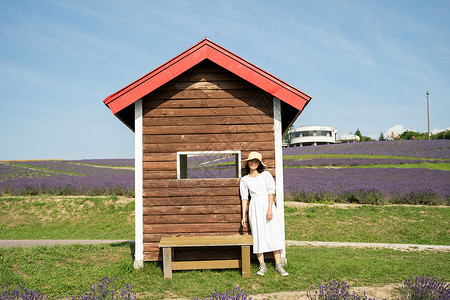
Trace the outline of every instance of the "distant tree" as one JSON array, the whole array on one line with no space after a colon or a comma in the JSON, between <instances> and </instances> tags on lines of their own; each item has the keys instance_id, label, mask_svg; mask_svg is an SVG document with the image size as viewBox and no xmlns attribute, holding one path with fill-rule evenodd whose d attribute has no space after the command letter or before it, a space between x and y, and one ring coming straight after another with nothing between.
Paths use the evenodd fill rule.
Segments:
<instances>
[{"instance_id":1,"label":"distant tree","mask_svg":"<svg viewBox=\"0 0 450 300\"><path fill-rule=\"evenodd\" d=\"M373 139L367 136L362 136L362 141L375 141L375 139Z\"/></svg>"},{"instance_id":2,"label":"distant tree","mask_svg":"<svg viewBox=\"0 0 450 300\"><path fill-rule=\"evenodd\" d=\"M440 132L435 135L431 135L433 136L431 137L435 136L436 139L450 139L450 130L448 129L444 131L442 131Z\"/></svg>"},{"instance_id":3,"label":"distant tree","mask_svg":"<svg viewBox=\"0 0 450 300\"><path fill-rule=\"evenodd\" d=\"M428 139L428 133L421 133L409 130L407 130L400 134L399 137L402 140L421 140Z\"/></svg>"},{"instance_id":4,"label":"distant tree","mask_svg":"<svg viewBox=\"0 0 450 300\"><path fill-rule=\"evenodd\" d=\"M362 140L362 135L359 129L359 128L355 131L354 135L355 133L355 135L360 137L360 140Z\"/></svg>"},{"instance_id":5,"label":"distant tree","mask_svg":"<svg viewBox=\"0 0 450 300\"><path fill-rule=\"evenodd\" d=\"M383 134L382 132L381 132L378 140L381 141L385 141L386 139Z\"/></svg>"},{"instance_id":6,"label":"distant tree","mask_svg":"<svg viewBox=\"0 0 450 300\"><path fill-rule=\"evenodd\" d=\"M359 131L359 127L355 132L355 135L360 137L360 140L361 142L366 141L373 141L375 140L369 137L365 136L362 135L360 129Z\"/></svg>"}]
</instances>

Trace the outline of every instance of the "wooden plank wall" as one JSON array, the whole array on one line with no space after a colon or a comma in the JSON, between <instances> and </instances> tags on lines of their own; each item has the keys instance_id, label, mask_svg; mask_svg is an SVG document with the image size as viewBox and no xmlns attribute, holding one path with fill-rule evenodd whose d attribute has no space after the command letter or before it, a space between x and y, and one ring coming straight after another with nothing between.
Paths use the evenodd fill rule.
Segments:
<instances>
[{"instance_id":1,"label":"wooden plank wall","mask_svg":"<svg viewBox=\"0 0 450 300\"><path fill-rule=\"evenodd\" d=\"M144 261L162 260L162 255L157 245L162 236L218 235L245 233L240 223L241 215L241 205L239 195L239 179L177 179L177 151L212 151L241 150L242 158L246 158L251 151L258 151L262 153L265 162L273 175L275 166L272 98L259 89L210 61L205 61L194 67L150 94L143 99L143 137ZM212 253L205 250L200 256L208 257ZM192 256L192 252L186 252L185 256Z\"/></svg>"}]
</instances>

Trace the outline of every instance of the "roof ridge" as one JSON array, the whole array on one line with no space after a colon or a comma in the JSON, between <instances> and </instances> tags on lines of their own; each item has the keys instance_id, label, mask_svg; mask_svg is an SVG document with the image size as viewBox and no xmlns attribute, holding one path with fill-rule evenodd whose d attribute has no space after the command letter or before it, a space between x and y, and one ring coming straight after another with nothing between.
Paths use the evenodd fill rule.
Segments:
<instances>
[{"instance_id":1,"label":"roof ridge","mask_svg":"<svg viewBox=\"0 0 450 300\"><path fill-rule=\"evenodd\" d=\"M103 102L116 114L123 109L164 84L206 59L210 60L225 69L231 72L301 111L311 98L310 96L239 56L205 37L204 39L158 67L116 92L107 97Z\"/></svg>"}]
</instances>

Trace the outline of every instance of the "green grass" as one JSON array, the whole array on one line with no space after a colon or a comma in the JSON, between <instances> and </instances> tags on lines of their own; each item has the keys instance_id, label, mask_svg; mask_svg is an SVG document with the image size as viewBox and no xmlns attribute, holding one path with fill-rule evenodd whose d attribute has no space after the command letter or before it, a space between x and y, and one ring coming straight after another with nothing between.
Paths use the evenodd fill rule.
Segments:
<instances>
[{"instance_id":1,"label":"green grass","mask_svg":"<svg viewBox=\"0 0 450 300\"><path fill-rule=\"evenodd\" d=\"M433 170L437 170L450 171L450 164L447 159L435 159L420 157L399 156L389 155L375 155L353 154L310 154L308 155L289 155L282 157L285 159L299 160L304 160L320 158L356 158L363 159L367 158L374 159L390 159L413 160L433 160L438 161L432 163L428 162L400 164L395 164L373 165L374 164L353 166L343 165L333 166L336 168L421 168ZM292 166L285 166L285 168L327 168L330 166L305 166L296 165Z\"/></svg>"},{"instance_id":2,"label":"green grass","mask_svg":"<svg viewBox=\"0 0 450 300\"><path fill-rule=\"evenodd\" d=\"M44 168L30 165L26 164L14 163L9 162L5 162L5 164L16 166L24 167L29 169L46 171L47 172L63 174L75 176L86 176L85 174L81 174L72 172L69 172L51 169Z\"/></svg>"},{"instance_id":3,"label":"green grass","mask_svg":"<svg viewBox=\"0 0 450 300\"><path fill-rule=\"evenodd\" d=\"M89 197L85 196L75 197L34 196L26 197L0 197L0 239L134 239L134 200L129 198L113 196L103 197Z\"/></svg>"},{"instance_id":4,"label":"green grass","mask_svg":"<svg viewBox=\"0 0 450 300\"><path fill-rule=\"evenodd\" d=\"M64 162L77 165L83 165L88 166L105 168L116 169L126 169L133 170L136 168L133 166L119 166L105 165L93 164L87 163L83 163L72 161L64 161Z\"/></svg>"},{"instance_id":5,"label":"green grass","mask_svg":"<svg viewBox=\"0 0 450 300\"><path fill-rule=\"evenodd\" d=\"M332 166L335 168L420 168L434 170L450 171L450 163L430 163L424 162L417 164L396 164L374 165L372 164L368 165L364 165L352 166L342 165ZM283 168L329 168L329 166L305 166L296 165L292 166L286 166Z\"/></svg>"},{"instance_id":6,"label":"green grass","mask_svg":"<svg viewBox=\"0 0 450 300\"><path fill-rule=\"evenodd\" d=\"M381 159L395 159L416 160L427 160L444 161L448 161L448 159L429 158L425 157L398 156L394 155L378 155L356 154L306 154L304 155L289 155L283 156L283 159L290 159L299 160L319 158L357 158L364 159L362 158Z\"/></svg>"},{"instance_id":7,"label":"green grass","mask_svg":"<svg viewBox=\"0 0 450 300\"><path fill-rule=\"evenodd\" d=\"M135 271L132 267L132 247L127 243L102 245L82 245L0 249L0 283L14 285L20 283L28 288L36 289L52 298L70 297L70 293L78 294L106 276L120 279L120 284L131 283L134 291L138 292L138 298L157 299L183 297L190 298L207 296L215 289L223 292L236 286L247 287L253 294L308 290L312 284L317 284L328 278L344 280L354 286L381 285L389 283L399 283L413 275L429 274L437 278L449 281L450 253L436 252L405 252L389 250L358 250L346 248L300 247L288 247L287 252L289 278L283 278L274 272L272 262L268 261L269 271L264 277L256 277L257 264L252 262L252 278L242 278L239 270L175 271L171 280L164 280L161 262L147 262L141 270Z\"/></svg>"},{"instance_id":8,"label":"green grass","mask_svg":"<svg viewBox=\"0 0 450 300\"><path fill-rule=\"evenodd\" d=\"M283 278L273 271L273 261L269 261L269 273L263 277L256 277L257 263L252 262L252 278L242 278L238 270L175 271L172 280L164 280L161 262L145 262L143 270L133 270L133 244L121 243L100 245L81 245L20 248L16 247L0 249L0 284L15 286L20 283L28 288L35 289L54 298L70 298L70 293L78 294L106 276L118 278L122 284L131 283L140 298L155 299L184 297L188 298L208 296L215 288L223 292L236 286L246 287L255 294L306 290L313 284L317 284L328 278L344 280L352 286L372 286L397 283L412 276L427 274L449 281L450 252L407 252L388 250L312 247L287 247L287 253L289 277ZM327 206L318 206L301 208L285 207L286 238L294 240L364 242L381 242L449 245L450 217L448 207L390 206L367 206L353 206L347 209ZM35 196L31 197L0 197L0 239L134 239L134 199L122 197L66 197Z\"/></svg>"},{"instance_id":9,"label":"green grass","mask_svg":"<svg viewBox=\"0 0 450 300\"><path fill-rule=\"evenodd\" d=\"M293 207L286 207L285 214L286 239L291 240L340 242L369 242L437 245L450 245L450 207L400 206L390 205L380 206L364 205L362 206L349 206L349 208L341 208L326 206L318 206L297 208Z\"/></svg>"},{"instance_id":10,"label":"green grass","mask_svg":"<svg viewBox=\"0 0 450 300\"><path fill-rule=\"evenodd\" d=\"M290 207L285 208L286 239L294 240L348 242L378 242L442 245L450 245L450 207L386 205L365 205L346 208L324 206L304 207L300 208ZM113 196L105 197L91 197L23 196L21 197L0 197L0 239L134 239L134 199L130 198Z\"/></svg>"}]
</instances>

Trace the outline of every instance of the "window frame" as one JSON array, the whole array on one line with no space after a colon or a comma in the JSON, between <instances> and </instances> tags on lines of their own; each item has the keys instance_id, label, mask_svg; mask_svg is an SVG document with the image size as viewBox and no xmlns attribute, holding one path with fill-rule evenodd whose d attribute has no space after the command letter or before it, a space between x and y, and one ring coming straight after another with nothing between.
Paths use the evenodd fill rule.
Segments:
<instances>
[{"instance_id":1,"label":"window frame","mask_svg":"<svg viewBox=\"0 0 450 300\"><path fill-rule=\"evenodd\" d=\"M242 174L241 161L241 150L227 150L223 151L183 151L177 152L177 179L190 179L186 178L187 174L187 170L186 168L183 172L182 167L187 168L187 156L190 155L213 155L228 154L237 155L237 161L235 166L236 168L236 173L237 177L227 178L211 178L214 179L228 179L241 178ZM198 178L190 180L203 179L210 179L208 178Z\"/></svg>"}]
</instances>

